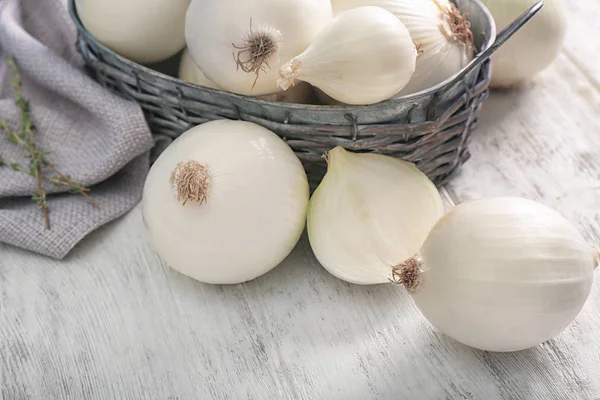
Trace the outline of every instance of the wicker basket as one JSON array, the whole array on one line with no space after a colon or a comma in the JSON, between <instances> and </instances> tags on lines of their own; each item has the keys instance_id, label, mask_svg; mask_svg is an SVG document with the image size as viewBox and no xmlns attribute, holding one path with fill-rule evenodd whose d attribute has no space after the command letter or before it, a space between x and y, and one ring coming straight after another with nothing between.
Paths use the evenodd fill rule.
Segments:
<instances>
[{"instance_id":1,"label":"wicker basket","mask_svg":"<svg viewBox=\"0 0 600 400\"><path fill-rule=\"evenodd\" d=\"M474 61L462 71L445 82L423 92L366 106L335 106L301 105L271 102L197 86L125 59L97 42L83 26L76 12L74 0L69 0L70 14L78 30L77 46L91 75L99 82L115 92L140 104L155 138L156 145L153 154L154 158L176 137L193 126L215 119L237 119L255 122L277 133L287 142L304 164L312 189L318 184L327 167L322 155L337 144L354 151L374 152L394 156L414 163L437 185L443 184L469 156L467 142L477 123L477 115L483 101L487 97L490 77L490 56L495 47L499 46L492 17L479 0L454 0L457 5L470 21L478 53ZM514 30L518 29L525 21L521 21Z\"/></svg>"}]
</instances>

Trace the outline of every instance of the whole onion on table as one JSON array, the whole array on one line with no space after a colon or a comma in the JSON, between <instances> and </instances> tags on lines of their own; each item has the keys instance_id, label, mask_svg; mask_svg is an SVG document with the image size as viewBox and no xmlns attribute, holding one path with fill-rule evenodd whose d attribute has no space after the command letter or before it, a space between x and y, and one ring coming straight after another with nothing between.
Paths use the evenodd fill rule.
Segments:
<instances>
[{"instance_id":1,"label":"whole onion on table","mask_svg":"<svg viewBox=\"0 0 600 400\"><path fill-rule=\"evenodd\" d=\"M572 224L554 210L534 201L513 197L499 197L477 200L456 206L444 215L440 195L426 176L409 164L387 156L371 154L355 154L338 147L328 152L328 172L311 198L308 213L308 234L315 256L324 267L336 277L355 284L373 284L391 281L406 287L424 316L440 331L458 341L475 348L492 351L515 351L535 346L555 336L568 326L580 311L589 295L598 256Z\"/></svg>"},{"instance_id":2,"label":"whole onion on table","mask_svg":"<svg viewBox=\"0 0 600 400\"><path fill-rule=\"evenodd\" d=\"M218 120L205 123L189 130L176 139L159 157L151 168L146 180L142 199L144 219L152 245L169 266L199 281L215 284L233 284L252 280L276 267L294 248L303 230L309 197L308 179L300 162L286 143L271 131L250 122Z\"/></svg>"},{"instance_id":3,"label":"whole onion on table","mask_svg":"<svg viewBox=\"0 0 600 400\"><path fill-rule=\"evenodd\" d=\"M530 21L510 38L506 43L502 45L492 57L492 74L491 87L498 88L517 88L531 81L534 77L552 64L561 50L566 32L566 20L561 0L544 0L544 6ZM526 9L534 4L536 0L482 0L493 15L498 31L504 28Z\"/></svg>"}]
</instances>

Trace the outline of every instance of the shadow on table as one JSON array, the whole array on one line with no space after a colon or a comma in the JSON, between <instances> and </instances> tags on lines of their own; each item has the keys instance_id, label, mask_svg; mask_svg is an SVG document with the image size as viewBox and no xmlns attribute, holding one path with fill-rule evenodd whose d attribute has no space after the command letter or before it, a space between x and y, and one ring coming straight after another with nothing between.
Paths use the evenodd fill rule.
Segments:
<instances>
[{"instance_id":1,"label":"shadow on table","mask_svg":"<svg viewBox=\"0 0 600 400\"><path fill-rule=\"evenodd\" d=\"M477 135L485 135L493 131L490 127L501 125L504 120L517 114L518 110L522 109L528 101L528 97L533 95L536 87L527 87L520 90L492 90L489 96L483 104L479 116L479 123L477 131Z\"/></svg>"}]
</instances>

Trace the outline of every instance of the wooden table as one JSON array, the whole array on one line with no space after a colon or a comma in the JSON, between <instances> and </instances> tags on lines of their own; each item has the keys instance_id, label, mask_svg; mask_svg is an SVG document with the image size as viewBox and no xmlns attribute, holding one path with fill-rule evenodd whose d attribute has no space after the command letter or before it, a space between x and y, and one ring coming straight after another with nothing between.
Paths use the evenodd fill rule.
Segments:
<instances>
[{"instance_id":1,"label":"wooden table","mask_svg":"<svg viewBox=\"0 0 600 400\"><path fill-rule=\"evenodd\" d=\"M364 399L545 399L600 400L600 275L583 311L564 333L537 348L517 353L498 354L475 351L438 334L418 312L407 294L393 285L354 286L333 278L315 261L305 236L284 263L265 276L244 285L218 287L197 283L164 266L149 247L138 207L125 217L91 235L65 261L57 262L0 244L0 391L2 400L33 399L182 399L325 399L329 400ZM578 225L592 244L600 239L600 67L600 1L582 0L568 4L570 28L565 49L553 66L539 77L535 86L517 93L494 93L486 102L478 129L471 144L473 156L443 192L450 204L493 195L517 195L535 199L556 209Z\"/></svg>"}]
</instances>

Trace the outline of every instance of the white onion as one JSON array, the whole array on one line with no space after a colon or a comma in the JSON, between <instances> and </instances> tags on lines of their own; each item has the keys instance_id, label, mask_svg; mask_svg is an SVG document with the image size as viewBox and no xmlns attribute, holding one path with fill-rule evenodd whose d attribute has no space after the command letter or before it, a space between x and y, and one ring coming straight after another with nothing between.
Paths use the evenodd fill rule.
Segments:
<instances>
[{"instance_id":1,"label":"white onion","mask_svg":"<svg viewBox=\"0 0 600 400\"><path fill-rule=\"evenodd\" d=\"M307 223L309 241L317 260L333 275L348 282L358 284L376 284L389 282L392 277L392 267L417 253L431 228L444 213L441 196L431 181L412 164L385 155L351 153L337 146L327 154L328 168L325 176L310 200Z\"/></svg>"},{"instance_id":2,"label":"white onion","mask_svg":"<svg viewBox=\"0 0 600 400\"><path fill-rule=\"evenodd\" d=\"M256 96L275 93L281 91L277 85L278 72L281 65L306 49L321 29L332 20L331 4L327 0L296 0L292 1L270 0L192 0L186 16L185 31L186 41L193 59L206 76L226 91L245 95Z\"/></svg>"},{"instance_id":3,"label":"white onion","mask_svg":"<svg viewBox=\"0 0 600 400\"><path fill-rule=\"evenodd\" d=\"M202 282L217 284L233 284L251 280L267 272L279 264L293 249L304 228L309 195L308 181L301 163L287 144L273 132L250 122L219 120L202 124L187 131L178 138L159 156L148 174L143 193L143 216L153 247L168 265L186 275Z\"/></svg>"},{"instance_id":4,"label":"white onion","mask_svg":"<svg viewBox=\"0 0 600 400\"><path fill-rule=\"evenodd\" d=\"M314 93L320 104L325 105L345 105L345 104L341 102L336 100L324 93L321 89L317 88L313 88Z\"/></svg>"},{"instance_id":5,"label":"white onion","mask_svg":"<svg viewBox=\"0 0 600 400\"><path fill-rule=\"evenodd\" d=\"M466 345L483 350L504 352L522 350L535 346L557 335L569 325L580 311L590 292L595 264L592 249L573 225L555 211L534 201L511 197L498 197L478 200L462 204L454 208L435 225L422 246L420 257L410 259L397 269L397 279L412 292L415 303L427 319L444 334Z\"/></svg>"},{"instance_id":6,"label":"white onion","mask_svg":"<svg viewBox=\"0 0 600 400\"><path fill-rule=\"evenodd\" d=\"M313 103L313 99L314 95L313 89L310 84L304 82L300 82L286 90L271 94L259 96L256 97L259 99L276 102L290 103L301 104L309 104Z\"/></svg>"},{"instance_id":7,"label":"white onion","mask_svg":"<svg viewBox=\"0 0 600 400\"><path fill-rule=\"evenodd\" d=\"M144 64L162 61L176 54L185 46L184 27L185 16L190 0L75 0L77 12L84 26L98 41L119 54L133 61Z\"/></svg>"},{"instance_id":8,"label":"white onion","mask_svg":"<svg viewBox=\"0 0 600 400\"><path fill-rule=\"evenodd\" d=\"M190 53L188 48L186 47L182 54L180 61L178 75L179 78L190 83L206 87L216 89L220 89L214 82L207 78L201 70L197 66L191 57Z\"/></svg>"},{"instance_id":9,"label":"white onion","mask_svg":"<svg viewBox=\"0 0 600 400\"><path fill-rule=\"evenodd\" d=\"M388 10L401 20L408 30L419 52L416 62L416 69L409 82L398 94L407 95L428 89L448 79L465 67L473 59L474 49L473 40L470 25L453 4L448 0L332 0L334 16L347 10L362 6L377 6Z\"/></svg>"},{"instance_id":10,"label":"white onion","mask_svg":"<svg viewBox=\"0 0 600 400\"><path fill-rule=\"evenodd\" d=\"M370 104L379 102L392 96L404 87L411 77L415 69L416 51L406 27L394 15L380 7L360 7L339 14L326 28L322 30L306 50L281 67L278 85L285 90L298 80L308 82L336 100L348 104Z\"/></svg>"},{"instance_id":11,"label":"white onion","mask_svg":"<svg viewBox=\"0 0 600 400\"><path fill-rule=\"evenodd\" d=\"M560 0L545 0L544 5L538 13L503 45L497 51L492 57L492 78L490 86L496 88L508 88L522 86L548 67L557 57L562 47L566 31L566 20ZM484 0L483 2L493 15L498 31L503 29L535 3L535 0Z\"/></svg>"},{"instance_id":12,"label":"white onion","mask_svg":"<svg viewBox=\"0 0 600 400\"><path fill-rule=\"evenodd\" d=\"M302 104L310 104L313 99L313 91L311 86L304 82L300 83L288 89L288 90L256 97L263 100L278 102ZM185 48L180 61L179 70L179 78L193 84L221 90L214 82L207 78L194 62L190 55L189 49Z\"/></svg>"}]
</instances>

